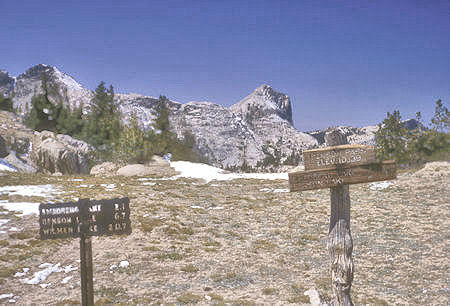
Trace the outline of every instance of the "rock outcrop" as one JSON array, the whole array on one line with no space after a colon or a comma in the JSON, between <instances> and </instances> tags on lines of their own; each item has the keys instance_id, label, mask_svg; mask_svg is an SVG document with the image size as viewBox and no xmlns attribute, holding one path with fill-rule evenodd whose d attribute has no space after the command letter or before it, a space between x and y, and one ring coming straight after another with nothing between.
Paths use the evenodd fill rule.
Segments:
<instances>
[{"instance_id":1,"label":"rock outcrop","mask_svg":"<svg viewBox=\"0 0 450 306\"><path fill-rule=\"evenodd\" d=\"M38 170L35 164L25 157L25 158L22 157L12 150L11 153L6 157L3 159L15 168L20 172L29 173L36 173Z\"/></svg>"},{"instance_id":2,"label":"rock outcrop","mask_svg":"<svg viewBox=\"0 0 450 306\"><path fill-rule=\"evenodd\" d=\"M5 142L3 155L7 155L4 159L20 171L31 173L39 171L53 173L58 172L64 174L85 174L89 173L89 161L88 157L91 147L85 142L74 139L67 135L54 135L54 133L46 131L39 133L28 128L23 125L21 117L9 112L4 111L0 111L0 121L2 124L0 127L0 136Z\"/></svg>"},{"instance_id":3,"label":"rock outcrop","mask_svg":"<svg viewBox=\"0 0 450 306\"><path fill-rule=\"evenodd\" d=\"M273 115L285 120L292 125L292 109L289 97L286 95L275 91L270 86L265 84L255 89L253 93L243 99L239 102L230 107L233 112L240 115L245 121L250 122Z\"/></svg>"},{"instance_id":4,"label":"rock outcrop","mask_svg":"<svg viewBox=\"0 0 450 306\"><path fill-rule=\"evenodd\" d=\"M130 164L122 167L117 170L117 175L125 176L129 177L134 176L142 176L163 177L171 177L177 174L177 173L170 165L167 161L162 161L159 159L155 159L145 164Z\"/></svg>"},{"instance_id":5,"label":"rock outcrop","mask_svg":"<svg viewBox=\"0 0 450 306\"><path fill-rule=\"evenodd\" d=\"M59 71L56 67L40 64L29 69L24 73L18 76L16 79L13 90L13 99L14 107L18 109L21 114L26 114L31 108L31 100L34 95L43 93L42 84L43 74L46 78L50 101L56 104L60 102L72 109L81 106L83 106L85 110L93 96L92 91L83 87L70 76Z\"/></svg>"},{"instance_id":6,"label":"rock outcrop","mask_svg":"<svg viewBox=\"0 0 450 306\"><path fill-rule=\"evenodd\" d=\"M113 176L115 175L118 168L119 167L115 164L111 162L106 162L99 164L92 167L90 171L90 174L96 176Z\"/></svg>"},{"instance_id":7,"label":"rock outcrop","mask_svg":"<svg viewBox=\"0 0 450 306\"><path fill-rule=\"evenodd\" d=\"M187 131L194 135L196 140L194 149L207 161L212 165L224 168L236 169L250 167L261 169L268 164L277 164L271 170L282 170L284 165L298 165L302 160L301 151L323 145L325 133L331 128L302 134L292 125L292 106L289 96L276 91L268 85L262 85L249 95L229 108L209 102L190 102L185 104L169 101L168 106L170 110L169 119L174 131L181 140ZM0 91L12 93L14 106L24 115L30 110L32 96L42 92L42 75L46 76L50 100L55 103L61 102L72 109L82 105L84 113L88 112L93 93L78 83L71 77L61 72L57 68L41 64L31 68L15 79L11 77L5 72L0 72ZM64 142L73 140L61 140L59 136L45 142L43 150L36 160L45 168L50 170L63 167L65 171L85 171L82 150L74 153L67 153L78 145L85 146L78 143L71 145ZM125 124L129 122L132 116L136 116L139 124L144 130L150 130L156 117L155 110L158 98L134 94L115 94L115 100L121 113L121 119ZM358 128L344 126L339 128L347 137L349 143L373 144L377 126ZM29 147L35 144L15 136L9 140L15 151L23 155L30 151ZM72 160L71 166L58 166L55 159L62 158L66 161ZM408 120L405 124L412 129L415 122Z\"/></svg>"},{"instance_id":8,"label":"rock outcrop","mask_svg":"<svg viewBox=\"0 0 450 306\"><path fill-rule=\"evenodd\" d=\"M375 134L378 130L378 125L373 126L368 126L359 128L355 127L347 126L329 127L325 129L308 132L308 134L316 138L318 142L321 146L325 144L324 136L327 132L332 130L336 128L340 130L347 138L348 142L351 144L356 144L375 145ZM409 129L409 130L413 130L417 128L422 131L427 130L425 126L415 119L408 119L403 121L402 122L403 126Z\"/></svg>"},{"instance_id":9,"label":"rock outcrop","mask_svg":"<svg viewBox=\"0 0 450 306\"><path fill-rule=\"evenodd\" d=\"M314 147L319 144L316 139L295 129L292 124L292 111L289 97L277 92L267 85L263 85L241 101L229 108L209 102L191 102L184 104L170 101L168 106L170 110L169 120L178 137L182 139L186 131L192 133L196 140L196 151L212 165L227 168L238 168L244 165L255 167L262 164L267 155L277 155L281 164L294 154L300 160L302 149ZM143 129L150 129L155 117L154 109L157 102L156 98L133 94L118 94L116 97L122 114L122 118L126 123L134 113L137 117Z\"/></svg>"},{"instance_id":10,"label":"rock outcrop","mask_svg":"<svg viewBox=\"0 0 450 306\"><path fill-rule=\"evenodd\" d=\"M89 160L88 155L90 148L88 144L82 141L74 139L67 135L55 135L51 132L47 131L43 131L39 135L38 143L34 152L34 158L37 164L40 168L52 173L58 172L64 174L89 174Z\"/></svg>"}]
</instances>

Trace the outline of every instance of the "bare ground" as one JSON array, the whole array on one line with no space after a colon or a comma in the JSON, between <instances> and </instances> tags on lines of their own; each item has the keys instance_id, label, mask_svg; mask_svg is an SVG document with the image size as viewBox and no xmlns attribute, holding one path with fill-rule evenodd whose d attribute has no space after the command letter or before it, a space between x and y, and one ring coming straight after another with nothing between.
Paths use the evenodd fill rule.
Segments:
<instances>
[{"instance_id":1,"label":"bare ground","mask_svg":"<svg viewBox=\"0 0 450 306\"><path fill-rule=\"evenodd\" d=\"M93 237L95 301L99 304L132 304L269 305L308 304L309 298L303 293L310 288L316 288L325 302L329 299L331 292L326 245L330 209L328 189L297 193L279 192L288 190L288 181L243 180L203 182L186 179L170 180L150 178L146 182L136 178L27 175L14 173L0 176L0 186L10 185L51 184L64 190L57 200L71 200L75 197L88 197L97 199L130 196L131 217L133 232L130 236ZM450 298L450 227L450 163L435 163L419 171L401 173L392 186L382 190L371 190L368 184L351 185L350 189L351 199L351 227L354 245L353 256L355 271L351 294L355 304L448 305ZM79 267L79 240L73 239L40 241L38 234L38 216L19 217L11 213L3 213L0 218L10 218L8 225L17 227L19 231L0 232L0 294L13 293L17 304L25 305L60 304L75 304L80 302L80 284L79 271L53 273L43 283L52 283L46 288L22 283L14 274L26 267L30 268L26 278L41 270L37 267L44 262ZM2 195L0 200L39 202L45 199ZM113 264L118 265L121 260L129 260L129 267L110 269ZM101 184L113 184L117 187L108 192ZM68 275L73 277L65 285L60 282ZM9 303L6 297L0 303Z\"/></svg>"}]
</instances>

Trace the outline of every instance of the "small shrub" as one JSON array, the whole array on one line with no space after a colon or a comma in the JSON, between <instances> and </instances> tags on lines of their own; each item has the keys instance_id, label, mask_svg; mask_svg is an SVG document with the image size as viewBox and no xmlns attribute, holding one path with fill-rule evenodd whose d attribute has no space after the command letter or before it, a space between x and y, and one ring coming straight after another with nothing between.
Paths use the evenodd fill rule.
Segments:
<instances>
[{"instance_id":1,"label":"small shrub","mask_svg":"<svg viewBox=\"0 0 450 306\"><path fill-rule=\"evenodd\" d=\"M187 304L192 303L197 303L201 301L202 299L202 297L194 294L192 293L185 293L177 297L177 301L181 303Z\"/></svg>"},{"instance_id":2,"label":"small shrub","mask_svg":"<svg viewBox=\"0 0 450 306\"><path fill-rule=\"evenodd\" d=\"M195 266L193 264L189 264L181 268L181 271L189 273L194 273L199 271L199 269Z\"/></svg>"},{"instance_id":3,"label":"small shrub","mask_svg":"<svg viewBox=\"0 0 450 306\"><path fill-rule=\"evenodd\" d=\"M262 291L263 294L266 295L271 295L275 294L277 290L275 289L277 288L264 288Z\"/></svg>"}]
</instances>

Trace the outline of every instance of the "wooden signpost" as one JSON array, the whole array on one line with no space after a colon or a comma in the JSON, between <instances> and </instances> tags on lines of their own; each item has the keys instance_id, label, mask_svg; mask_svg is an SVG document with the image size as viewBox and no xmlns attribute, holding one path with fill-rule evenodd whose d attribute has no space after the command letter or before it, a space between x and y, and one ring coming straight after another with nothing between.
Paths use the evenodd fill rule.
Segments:
<instances>
[{"instance_id":1,"label":"wooden signpost","mask_svg":"<svg viewBox=\"0 0 450 306\"><path fill-rule=\"evenodd\" d=\"M80 238L81 279L82 305L94 305L93 277L92 260L92 251L91 236L97 236L110 235L131 234L131 228L129 202L129 198L118 198L107 200L97 200L81 199L77 202L60 203L52 204L40 204L39 209L40 236L41 240L49 239L68 238Z\"/></svg>"},{"instance_id":2,"label":"wooden signpost","mask_svg":"<svg viewBox=\"0 0 450 306\"><path fill-rule=\"evenodd\" d=\"M374 146L348 145L346 137L337 130L333 130L325 135L325 140L328 147L303 152L305 171L289 173L290 192L326 188L330 187L331 201L331 212L327 248L330 256L332 288L334 296L332 305L353 305L350 294L353 277L353 268L352 253L353 243L350 228L350 205L349 184L389 180L396 178L396 166L394 161L386 161L380 162L376 160Z\"/></svg>"}]
</instances>

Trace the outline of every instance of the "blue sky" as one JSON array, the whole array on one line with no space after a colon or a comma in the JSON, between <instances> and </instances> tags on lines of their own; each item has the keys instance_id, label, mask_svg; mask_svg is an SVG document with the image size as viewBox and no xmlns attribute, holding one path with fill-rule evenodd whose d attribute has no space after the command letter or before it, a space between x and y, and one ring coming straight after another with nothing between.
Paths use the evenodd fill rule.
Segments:
<instances>
[{"instance_id":1,"label":"blue sky","mask_svg":"<svg viewBox=\"0 0 450 306\"><path fill-rule=\"evenodd\" d=\"M178 102L207 101L229 106L237 102L262 84L270 84L275 90L288 94L293 104L294 125L300 130L304 131L338 125L362 126L375 124L382 121L388 111L399 110L403 118L414 117L417 111L421 112L427 123L434 112L434 103L440 97L448 107L450 98L450 1L431 0L387 1L322 1L318 0L288 1L236 1L200 0L171 1L41 1L0 0L0 68L16 76L35 64L42 63L53 65L72 76L84 86L94 89L101 80L113 85L118 92L132 92L155 96L162 94Z\"/></svg>"}]
</instances>

